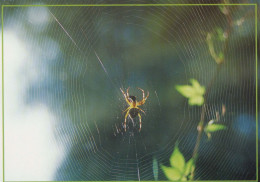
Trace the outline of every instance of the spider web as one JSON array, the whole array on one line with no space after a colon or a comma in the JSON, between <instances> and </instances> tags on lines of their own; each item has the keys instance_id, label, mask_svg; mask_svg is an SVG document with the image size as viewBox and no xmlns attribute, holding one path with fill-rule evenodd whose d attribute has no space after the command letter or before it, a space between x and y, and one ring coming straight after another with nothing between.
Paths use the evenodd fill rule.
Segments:
<instances>
[{"instance_id":1,"label":"spider web","mask_svg":"<svg viewBox=\"0 0 260 182\"><path fill-rule=\"evenodd\" d=\"M206 41L207 33L219 28L225 29L227 25L226 19L217 6L140 6L113 7L68 6L66 7L41 7L7 8L4 14L6 25L20 24L25 30L21 37L31 44L29 53L31 58L38 57L36 64L37 69L41 70L38 74L42 79L36 82L30 83L30 87L26 91L26 101L28 105L39 102L47 106L55 116L56 120L52 124L54 136L50 141L55 141L63 155L61 162L55 166L55 172L51 180L71 180L75 181L88 180L154 180L153 163L154 158L159 162L159 181L167 179L160 168L160 164L169 166L169 159L177 141L181 151L185 157L186 161L191 158L197 135L197 126L200 116L201 108L197 106L189 106L187 100L176 91L175 86L189 84L189 79L194 78L199 81L201 85L207 85L214 75L217 65L210 55ZM254 6L235 6L231 9L234 20L234 29L230 38L227 59L220 72L209 96L206 117L207 122L222 114L219 123L227 125L228 129L214 134L209 142L205 134L202 139L197 166L196 178L206 180L247 180L256 178L255 135L255 61L254 13ZM125 90L130 87L129 95L137 96L137 100L142 100L142 93L136 87L149 91L150 95L145 104L141 107L147 114L142 114L142 131L138 132L139 126L138 117L131 119L127 118L127 132L123 127L124 115L123 111L128 107L119 88ZM41 24L33 24L25 14L33 9L34 14L30 17L36 17L39 11L44 10L48 17L47 25L43 28ZM221 49L221 44L215 44L216 51ZM56 51L56 58L50 57ZM227 108L224 116L222 108ZM7 176L9 180L13 180L11 176ZM27 176L26 180L34 180ZM6 87L6 92L12 88ZM4 102L10 102L7 97ZM41 56L37 54L42 50ZM13 131L9 128L7 132Z\"/></svg>"}]
</instances>

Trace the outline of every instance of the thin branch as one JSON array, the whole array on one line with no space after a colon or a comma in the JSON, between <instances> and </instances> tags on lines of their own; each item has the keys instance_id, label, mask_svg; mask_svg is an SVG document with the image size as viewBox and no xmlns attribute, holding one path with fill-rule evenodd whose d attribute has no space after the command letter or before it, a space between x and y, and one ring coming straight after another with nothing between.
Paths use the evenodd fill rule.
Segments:
<instances>
[{"instance_id":1,"label":"thin branch","mask_svg":"<svg viewBox=\"0 0 260 182\"><path fill-rule=\"evenodd\" d=\"M196 163L200 144L204 128L205 121L205 117L207 109L206 106L207 106L207 102L208 96L211 90L213 85L214 85L217 78L224 62L226 61L224 60L220 63L219 63L214 75L210 81L207 87L206 86L206 91L204 97L204 103L202 106L201 114L199 123L197 127L198 133L198 134L193 152L192 158L194 159L194 164ZM229 37L232 30L232 25L233 23L232 18L229 11L228 10L226 15L228 25L226 29L225 34L226 38L224 43L223 50L224 59L227 52L229 40ZM195 179L194 178L195 172L195 168L194 168L191 173L191 180Z\"/></svg>"}]
</instances>

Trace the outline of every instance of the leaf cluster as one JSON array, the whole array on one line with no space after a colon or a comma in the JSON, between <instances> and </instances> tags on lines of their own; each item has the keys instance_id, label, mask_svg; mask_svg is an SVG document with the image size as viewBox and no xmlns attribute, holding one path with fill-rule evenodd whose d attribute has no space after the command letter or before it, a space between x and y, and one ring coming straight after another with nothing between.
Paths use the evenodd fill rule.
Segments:
<instances>
[{"instance_id":1,"label":"leaf cluster","mask_svg":"<svg viewBox=\"0 0 260 182\"><path fill-rule=\"evenodd\" d=\"M170 158L170 165L172 166L168 167L163 165L161 165L161 167L165 175L169 180L176 181L176 180L181 181L186 181L191 178L190 177L191 172L195 167L194 160L192 157L189 161L185 162L185 159L183 155L180 151L178 147L178 144L176 144L173 152Z\"/></svg>"},{"instance_id":2,"label":"leaf cluster","mask_svg":"<svg viewBox=\"0 0 260 182\"><path fill-rule=\"evenodd\" d=\"M180 93L185 97L189 99L188 101L189 105L196 105L200 106L203 105L204 101L204 97L203 96L205 93L205 87L200 85L198 81L194 79L190 79L191 85L178 85L176 86L176 90Z\"/></svg>"}]
</instances>

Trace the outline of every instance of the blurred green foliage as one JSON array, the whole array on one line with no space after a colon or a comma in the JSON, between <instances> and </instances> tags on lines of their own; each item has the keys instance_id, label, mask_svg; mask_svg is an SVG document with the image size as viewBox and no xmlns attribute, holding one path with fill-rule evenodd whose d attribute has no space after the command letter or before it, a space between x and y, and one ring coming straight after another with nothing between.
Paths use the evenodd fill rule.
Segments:
<instances>
[{"instance_id":1,"label":"blurred green foliage","mask_svg":"<svg viewBox=\"0 0 260 182\"><path fill-rule=\"evenodd\" d=\"M220 124L212 124L209 123L204 127L204 131L208 137L209 141L210 140L212 136L211 135L212 133L223 130L227 129L228 128L224 125Z\"/></svg>"},{"instance_id":2,"label":"blurred green foliage","mask_svg":"<svg viewBox=\"0 0 260 182\"><path fill-rule=\"evenodd\" d=\"M225 40L224 36L223 35L223 31L220 30L222 29L217 29L217 31L218 35L210 33L207 34L207 42L209 49L210 54L213 58L217 64L221 64L222 63L224 59L224 55L222 51L221 51L218 53L216 53L213 41L216 35L217 37L217 39L221 41L221 42Z\"/></svg>"},{"instance_id":3,"label":"blurred green foliage","mask_svg":"<svg viewBox=\"0 0 260 182\"><path fill-rule=\"evenodd\" d=\"M205 93L205 87L200 85L198 81L194 79L190 79L190 81L192 85L177 85L176 87L177 91L183 95L185 97L189 99L189 105L196 105L200 106L204 103L204 99L203 96Z\"/></svg>"},{"instance_id":4,"label":"blurred green foliage","mask_svg":"<svg viewBox=\"0 0 260 182\"><path fill-rule=\"evenodd\" d=\"M209 132L210 133L222 130L226 129L226 126L225 125L217 124L210 124L208 125L204 128L205 133L206 132Z\"/></svg>"},{"instance_id":5,"label":"blurred green foliage","mask_svg":"<svg viewBox=\"0 0 260 182\"><path fill-rule=\"evenodd\" d=\"M193 158L192 158L186 163L183 155L180 151L178 147L178 143L176 143L175 146L174 150L170 158L170 165L172 166L168 167L163 165L161 165L162 170L163 170L165 175L169 180L174 181L185 181L188 179L189 179L191 172L195 167Z\"/></svg>"}]
</instances>

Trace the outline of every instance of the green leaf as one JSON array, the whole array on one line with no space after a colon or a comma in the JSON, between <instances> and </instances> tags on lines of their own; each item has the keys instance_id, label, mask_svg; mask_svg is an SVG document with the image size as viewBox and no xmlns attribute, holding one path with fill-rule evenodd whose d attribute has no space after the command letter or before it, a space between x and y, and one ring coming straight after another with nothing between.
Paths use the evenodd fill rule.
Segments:
<instances>
[{"instance_id":1,"label":"green leaf","mask_svg":"<svg viewBox=\"0 0 260 182\"><path fill-rule=\"evenodd\" d=\"M222 60L224 59L224 55L223 52L220 52L218 56L219 59Z\"/></svg>"},{"instance_id":2,"label":"green leaf","mask_svg":"<svg viewBox=\"0 0 260 182\"><path fill-rule=\"evenodd\" d=\"M188 98L192 96L194 93L193 94L194 90L191 86L187 85L182 85L184 86L178 85L176 87L177 91L183 95L183 96Z\"/></svg>"},{"instance_id":3,"label":"green leaf","mask_svg":"<svg viewBox=\"0 0 260 182\"><path fill-rule=\"evenodd\" d=\"M153 173L155 181L158 181L158 162L156 158L153 158Z\"/></svg>"},{"instance_id":4,"label":"green leaf","mask_svg":"<svg viewBox=\"0 0 260 182\"><path fill-rule=\"evenodd\" d=\"M189 100L189 105L199 105L199 106L203 105L204 101L204 98L201 96L193 96L195 97L191 97Z\"/></svg>"},{"instance_id":5,"label":"green leaf","mask_svg":"<svg viewBox=\"0 0 260 182\"><path fill-rule=\"evenodd\" d=\"M205 92L205 87L200 85L198 81L194 79L190 79L190 81L192 85L177 85L176 87L177 91L183 95L185 97L189 99L189 105L197 105L201 106L204 102L204 100L203 96Z\"/></svg>"},{"instance_id":6,"label":"green leaf","mask_svg":"<svg viewBox=\"0 0 260 182\"><path fill-rule=\"evenodd\" d=\"M204 87L200 85L198 81L194 79L190 79L190 81L196 93L196 95L201 95L202 96L205 92L205 88Z\"/></svg>"},{"instance_id":7,"label":"green leaf","mask_svg":"<svg viewBox=\"0 0 260 182\"><path fill-rule=\"evenodd\" d=\"M222 35L223 33L223 32L222 28L218 27L217 29L216 27L216 33L217 31L218 35Z\"/></svg>"},{"instance_id":8,"label":"green leaf","mask_svg":"<svg viewBox=\"0 0 260 182\"><path fill-rule=\"evenodd\" d=\"M206 40L207 42L210 54L217 64L219 64L223 63L224 59L222 58L224 58L224 54L222 53L217 54L215 51L214 45L213 42L213 37L215 37L212 33L208 33L207 36ZM225 39L224 35L221 36Z\"/></svg>"},{"instance_id":9,"label":"green leaf","mask_svg":"<svg viewBox=\"0 0 260 182\"><path fill-rule=\"evenodd\" d=\"M178 144L176 144L173 152L170 158L170 162L171 166L177 169L182 173L183 173L185 165L185 160L181 152L179 151Z\"/></svg>"},{"instance_id":10,"label":"green leaf","mask_svg":"<svg viewBox=\"0 0 260 182\"><path fill-rule=\"evenodd\" d=\"M223 41L225 41L224 33L222 29L222 28L219 27L216 29L217 35L218 40Z\"/></svg>"},{"instance_id":11,"label":"green leaf","mask_svg":"<svg viewBox=\"0 0 260 182\"><path fill-rule=\"evenodd\" d=\"M173 167L167 167L162 165L161 167L165 175L168 179L173 181L178 180L182 177L182 176L179 170Z\"/></svg>"},{"instance_id":12,"label":"green leaf","mask_svg":"<svg viewBox=\"0 0 260 182\"><path fill-rule=\"evenodd\" d=\"M190 174L192 170L192 169L194 166L194 159L192 158L186 163L185 168L184 175L186 176Z\"/></svg>"},{"instance_id":13,"label":"green leaf","mask_svg":"<svg viewBox=\"0 0 260 182\"><path fill-rule=\"evenodd\" d=\"M181 179L181 181L187 181L187 178L183 176Z\"/></svg>"},{"instance_id":14,"label":"green leaf","mask_svg":"<svg viewBox=\"0 0 260 182\"><path fill-rule=\"evenodd\" d=\"M218 6L221 12L223 13L224 9L224 6L222 5L220 5Z\"/></svg>"},{"instance_id":15,"label":"green leaf","mask_svg":"<svg viewBox=\"0 0 260 182\"><path fill-rule=\"evenodd\" d=\"M210 124L212 125L207 125L204 129L205 132L208 133L214 132L222 130L226 130L224 129L228 128L224 125L218 124Z\"/></svg>"},{"instance_id":16,"label":"green leaf","mask_svg":"<svg viewBox=\"0 0 260 182\"><path fill-rule=\"evenodd\" d=\"M228 13L228 10L226 6L222 5L220 5L219 8L221 12L225 15L229 14Z\"/></svg>"}]
</instances>

